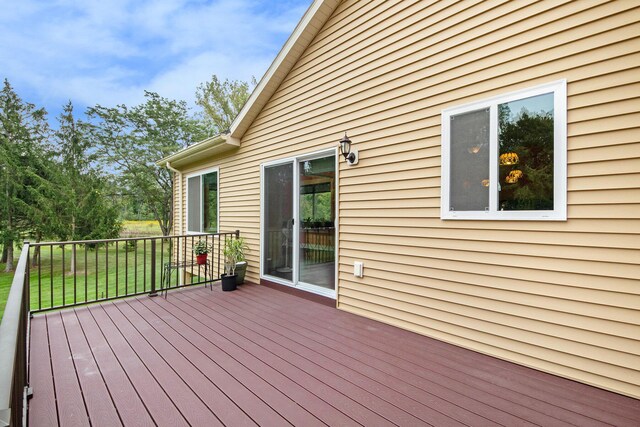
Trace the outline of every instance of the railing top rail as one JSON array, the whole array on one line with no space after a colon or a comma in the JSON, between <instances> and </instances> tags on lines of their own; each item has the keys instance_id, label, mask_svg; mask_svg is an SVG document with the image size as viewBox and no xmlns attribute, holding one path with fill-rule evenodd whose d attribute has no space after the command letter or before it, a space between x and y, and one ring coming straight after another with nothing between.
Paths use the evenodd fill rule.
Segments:
<instances>
[{"instance_id":1,"label":"railing top rail","mask_svg":"<svg viewBox=\"0 0 640 427\"><path fill-rule=\"evenodd\" d=\"M158 236L147 236L123 238L109 239L87 240L66 241L46 242L29 243L31 247L44 246L54 246L76 244L96 244L118 242L148 240L152 240L190 237L219 236L237 235L237 231L231 232L205 233L192 233L180 235Z\"/></svg>"},{"instance_id":2,"label":"railing top rail","mask_svg":"<svg viewBox=\"0 0 640 427\"><path fill-rule=\"evenodd\" d=\"M9 408L11 404L12 390L15 363L16 351L19 339L21 315L21 311L23 307L23 295L25 291L25 278L28 261L29 247L29 243L26 241L19 259L6 304L4 313L0 327L0 371L0 410Z\"/></svg>"}]
</instances>

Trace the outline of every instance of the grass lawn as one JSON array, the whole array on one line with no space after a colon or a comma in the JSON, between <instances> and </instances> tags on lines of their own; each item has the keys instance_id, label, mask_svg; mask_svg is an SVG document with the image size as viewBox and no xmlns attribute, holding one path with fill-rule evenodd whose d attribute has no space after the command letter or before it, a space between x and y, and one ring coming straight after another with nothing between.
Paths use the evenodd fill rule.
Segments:
<instances>
[{"instance_id":1,"label":"grass lawn","mask_svg":"<svg viewBox=\"0 0 640 427\"><path fill-rule=\"evenodd\" d=\"M94 249L77 246L76 251L76 275L70 273L71 261L73 254L71 246L66 246L64 252L59 246L42 248L42 260L40 268L32 268L30 273L31 281L31 309L61 305L63 301L68 303L88 301L149 290L150 286L151 262L150 258L151 246L150 242L138 242L136 248L126 246L122 241L117 246L112 243L107 249L104 245ZM122 236L157 236L161 234L157 221L126 221ZM4 264L0 263L0 319L2 316L13 278L13 273L4 273ZM165 257L161 257L159 243L157 247L156 264L157 286L159 286L162 263L168 261L168 246L164 247ZM14 252L16 264L20 253L17 247Z\"/></svg>"}]
</instances>

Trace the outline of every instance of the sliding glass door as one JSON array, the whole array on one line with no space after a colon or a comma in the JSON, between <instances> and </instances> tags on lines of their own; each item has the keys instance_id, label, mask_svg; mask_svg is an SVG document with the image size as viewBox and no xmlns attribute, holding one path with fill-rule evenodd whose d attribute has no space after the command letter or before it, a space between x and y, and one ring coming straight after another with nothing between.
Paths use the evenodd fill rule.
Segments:
<instances>
[{"instance_id":1,"label":"sliding glass door","mask_svg":"<svg viewBox=\"0 0 640 427\"><path fill-rule=\"evenodd\" d=\"M328 296L335 296L336 259L335 255L336 169L335 152L302 157L263 166L262 185L262 228L262 273L265 278Z\"/></svg>"},{"instance_id":2,"label":"sliding glass door","mask_svg":"<svg viewBox=\"0 0 640 427\"><path fill-rule=\"evenodd\" d=\"M264 192L263 202L264 232L263 273L289 281L293 281L293 267L294 229L293 172L293 162L263 168Z\"/></svg>"},{"instance_id":3,"label":"sliding glass door","mask_svg":"<svg viewBox=\"0 0 640 427\"><path fill-rule=\"evenodd\" d=\"M335 290L335 156L329 156L310 160L300 161L299 166L299 246L298 251L299 281L333 290Z\"/></svg>"}]
</instances>

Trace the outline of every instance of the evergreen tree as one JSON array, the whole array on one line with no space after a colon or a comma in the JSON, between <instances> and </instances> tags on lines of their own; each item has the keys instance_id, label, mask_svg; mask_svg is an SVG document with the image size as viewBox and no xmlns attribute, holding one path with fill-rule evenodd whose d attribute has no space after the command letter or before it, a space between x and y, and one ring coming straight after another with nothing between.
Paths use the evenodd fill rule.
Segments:
<instances>
[{"instance_id":1,"label":"evergreen tree","mask_svg":"<svg viewBox=\"0 0 640 427\"><path fill-rule=\"evenodd\" d=\"M90 240L116 238L120 234L121 227L117 205L108 196L110 191L107 179L99 174L92 166L95 156L90 153L91 149L89 139L85 137L85 125L74 118L72 104L70 100L64 107L58 119L59 123L59 128L55 133L60 164L59 169L60 173L57 178L59 185L60 201L57 232L58 237L63 240ZM70 271L75 271L75 257L71 256Z\"/></svg>"},{"instance_id":2,"label":"evergreen tree","mask_svg":"<svg viewBox=\"0 0 640 427\"><path fill-rule=\"evenodd\" d=\"M509 107L501 107L499 124L500 128L499 145L501 153L512 152L518 154L518 163L514 165L499 165L501 181L500 208L507 210L552 210L554 206L553 178L554 158L554 121L552 112L530 112L526 110L521 111L517 116L512 117ZM523 176L511 183L505 182L505 177L514 169L519 170Z\"/></svg>"},{"instance_id":3,"label":"evergreen tree","mask_svg":"<svg viewBox=\"0 0 640 427\"><path fill-rule=\"evenodd\" d=\"M6 79L0 94L0 239L6 251L6 261L5 272L13 271L13 248L15 243L25 236L46 232L49 223L48 218L50 206L46 196L52 187L48 181L51 149L45 144L49 133L45 109L36 109L34 105L23 101L16 93Z\"/></svg>"}]
</instances>

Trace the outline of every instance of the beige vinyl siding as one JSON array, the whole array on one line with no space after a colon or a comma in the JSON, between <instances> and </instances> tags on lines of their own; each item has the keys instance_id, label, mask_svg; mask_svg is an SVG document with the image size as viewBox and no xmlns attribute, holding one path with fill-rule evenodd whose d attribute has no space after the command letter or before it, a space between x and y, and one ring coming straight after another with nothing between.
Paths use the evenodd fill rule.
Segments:
<instances>
[{"instance_id":1,"label":"beige vinyl siding","mask_svg":"<svg viewBox=\"0 0 640 427\"><path fill-rule=\"evenodd\" d=\"M246 132L238 150L188 166L185 173L212 166L220 166L220 231L240 230L250 243L248 280L259 282L260 163L335 146L346 130L360 154L360 163L352 168L339 161L339 308L516 362L637 397L640 388L640 1L525 2L497 1L436 2L391 0L383 2L345 1L341 3ZM568 221L440 221L440 110L560 79L568 80ZM364 279L353 277L353 261L364 261Z\"/></svg>"}]
</instances>

